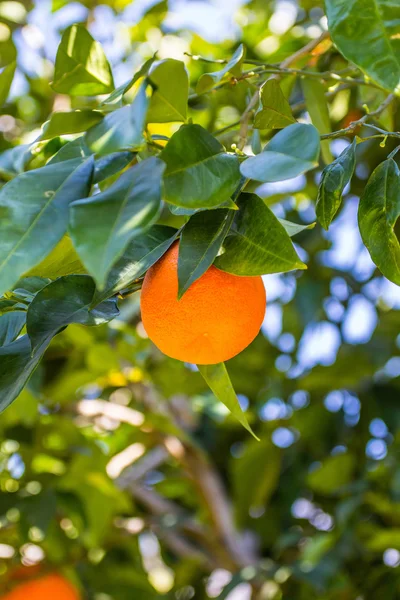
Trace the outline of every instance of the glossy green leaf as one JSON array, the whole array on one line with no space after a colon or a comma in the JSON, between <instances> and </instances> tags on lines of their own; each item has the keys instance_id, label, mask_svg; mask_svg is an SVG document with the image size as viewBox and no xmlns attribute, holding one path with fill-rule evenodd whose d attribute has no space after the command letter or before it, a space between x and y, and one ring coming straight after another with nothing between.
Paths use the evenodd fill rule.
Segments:
<instances>
[{"instance_id":1,"label":"glossy green leaf","mask_svg":"<svg viewBox=\"0 0 400 600\"><path fill-rule=\"evenodd\" d=\"M104 290L101 291L97 290L94 297L94 302L99 302L119 291L127 287L136 279L140 278L168 249L176 239L179 231L171 227L160 225L152 225L147 231L133 239L129 244L121 257L111 269L108 275Z\"/></svg>"},{"instance_id":2,"label":"glossy green leaf","mask_svg":"<svg viewBox=\"0 0 400 600\"><path fill-rule=\"evenodd\" d=\"M90 308L95 290L95 283L91 277L84 275L69 275L58 279L45 287L35 296L28 309L27 318L27 331L32 344L32 348L34 352L44 344L49 344L52 338L63 328L72 323L77 323L88 326L94 326L106 323L118 316L119 312L116 299L107 299L93 308Z\"/></svg>"},{"instance_id":3,"label":"glossy green leaf","mask_svg":"<svg viewBox=\"0 0 400 600\"><path fill-rule=\"evenodd\" d=\"M321 134L326 134L331 132L331 124L327 100L325 94L328 88L322 82L317 79L307 78L306 77L301 80L302 87L307 109L313 124ZM324 140L321 144L321 152L324 162L328 164L332 162L333 158L330 148L330 140Z\"/></svg>"},{"instance_id":4,"label":"glossy green leaf","mask_svg":"<svg viewBox=\"0 0 400 600\"><path fill-rule=\"evenodd\" d=\"M379 165L371 175L360 200L358 215L359 228L363 241L369 252L374 263L389 280L400 286L400 245L394 230L394 226L400 214L400 171L394 160L390 158Z\"/></svg>"},{"instance_id":5,"label":"glossy green leaf","mask_svg":"<svg viewBox=\"0 0 400 600\"><path fill-rule=\"evenodd\" d=\"M229 73L231 73L236 76L240 74L241 65L245 55L244 46L241 44L237 49L230 60L228 62L221 70L215 72L203 74L198 81L196 88L196 92L199 94L205 93L211 89L217 84Z\"/></svg>"},{"instance_id":6,"label":"glossy green leaf","mask_svg":"<svg viewBox=\"0 0 400 600\"><path fill-rule=\"evenodd\" d=\"M12 83L16 67L16 62L14 61L4 67L4 68L0 74L0 106L3 106L7 100Z\"/></svg>"},{"instance_id":7,"label":"glossy green leaf","mask_svg":"<svg viewBox=\"0 0 400 600\"><path fill-rule=\"evenodd\" d=\"M288 101L284 95L276 78L271 78L265 82L260 91L260 99L263 107L256 113L254 120L254 127L261 129L278 129L283 128L297 121L294 118Z\"/></svg>"},{"instance_id":8,"label":"glossy green leaf","mask_svg":"<svg viewBox=\"0 0 400 600\"><path fill-rule=\"evenodd\" d=\"M106 282L107 275L113 265L124 251L130 241L151 225L158 217L161 205L161 193L162 177L165 166L158 158L153 157L139 163L124 173L105 191L92 197L74 202L71 208L70 230L72 239L82 261L89 273L93 275L99 287L103 288Z\"/></svg>"},{"instance_id":9,"label":"glossy green leaf","mask_svg":"<svg viewBox=\"0 0 400 600\"><path fill-rule=\"evenodd\" d=\"M300 260L284 227L273 213L259 197L254 194L243 193L238 200L239 211L235 215L235 220L230 234L226 237L223 248L223 253L215 259L215 266L232 274L243 276L254 276L272 273L286 272L295 269L305 269L306 267Z\"/></svg>"},{"instance_id":10,"label":"glossy green leaf","mask_svg":"<svg viewBox=\"0 0 400 600\"><path fill-rule=\"evenodd\" d=\"M261 153L244 161L240 168L242 175L250 179L265 182L281 181L295 177L318 166L320 146L320 137L317 129L312 125L296 123L287 127L276 134Z\"/></svg>"},{"instance_id":11,"label":"glossy green leaf","mask_svg":"<svg viewBox=\"0 0 400 600\"><path fill-rule=\"evenodd\" d=\"M11 288L20 277L44 259L63 237L67 229L69 205L75 200L87 196L91 188L94 162L92 157L83 162L79 158L61 163L49 165L42 168L21 174L4 186L0 191L0 294Z\"/></svg>"},{"instance_id":12,"label":"glossy green leaf","mask_svg":"<svg viewBox=\"0 0 400 600\"><path fill-rule=\"evenodd\" d=\"M316 222L311 223L307 225L304 225L291 222L285 219L279 218L278 219L278 220L283 226L286 232L289 236L290 237L292 237L303 231L312 229L316 226Z\"/></svg>"},{"instance_id":13,"label":"glossy green leaf","mask_svg":"<svg viewBox=\"0 0 400 600\"><path fill-rule=\"evenodd\" d=\"M209 387L219 401L223 403L229 410L232 414L243 426L247 430L258 440L259 439L252 430L249 424L245 414L242 410L227 371L224 363L218 363L220 364L208 365L198 365L198 369Z\"/></svg>"},{"instance_id":14,"label":"glossy green leaf","mask_svg":"<svg viewBox=\"0 0 400 600\"><path fill-rule=\"evenodd\" d=\"M168 59L153 64L149 74L149 78L154 90L151 99L147 119L148 123L158 123L186 121L187 115L187 108L189 88L189 80L187 71L183 62L172 59Z\"/></svg>"},{"instance_id":15,"label":"glossy green leaf","mask_svg":"<svg viewBox=\"0 0 400 600\"><path fill-rule=\"evenodd\" d=\"M75 24L66 29L63 35L57 51L54 78L52 85L53 89L57 92L72 95L93 95L109 93L114 89L113 79L110 66L101 46L82 25Z\"/></svg>"},{"instance_id":16,"label":"glossy green leaf","mask_svg":"<svg viewBox=\"0 0 400 600\"><path fill-rule=\"evenodd\" d=\"M330 164L325 167L322 173L318 191L316 206L316 213L318 220L327 231L331 223L341 204L343 191L345 187L349 182L354 172L356 161L355 151L356 149L356 139Z\"/></svg>"},{"instance_id":17,"label":"glossy green leaf","mask_svg":"<svg viewBox=\"0 0 400 600\"><path fill-rule=\"evenodd\" d=\"M73 274L81 274L86 273L86 270L82 264L69 236L65 235L56 246L44 260L26 273L25 276L30 277L38 276L53 279L63 276Z\"/></svg>"},{"instance_id":18,"label":"glossy green leaf","mask_svg":"<svg viewBox=\"0 0 400 600\"><path fill-rule=\"evenodd\" d=\"M28 335L25 335L8 345L0 348L0 411L4 411L18 396L25 386L38 365L48 345L41 346L36 352L32 353L31 343Z\"/></svg>"},{"instance_id":19,"label":"glossy green leaf","mask_svg":"<svg viewBox=\"0 0 400 600\"><path fill-rule=\"evenodd\" d=\"M391 18L395 4L384 0L326 0L326 12L328 19L328 26L332 39L344 57L358 66L373 80L385 89L392 91L399 89L400 79L400 56L395 54L394 44L383 17L383 7L385 17Z\"/></svg>"},{"instance_id":20,"label":"glossy green leaf","mask_svg":"<svg viewBox=\"0 0 400 600\"><path fill-rule=\"evenodd\" d=\"M115 110L116 108L120 108L124 106L124 96L133 86L140 78L146 76L155 60L156 56L156 55L147 60L142 66L135 74L133 78L127 82L126 82L114 90L106 99L101 102L100 106L102 111Z\"/></svg>"},{"instance_id":21,"label":"glossy green leaf","mask_svg":"<svg viewBox=\"0 0 400 600\"><path fill-rule=\"evenodd\" d=\"M106 115L102 121L88 130L85 136L85 142L92 151L99 155L104 155L121 150L134 150L140 148L143 143L143 133L148 106L148 100L146 92L147 85L143 84L139 89L132 103Z\"/></svg>"},{"instance_id":22,"label":"glossy green leaf","mask_svg":"<svg viewBox=\"0 0 400 600\"><path fill-rule=\"evenodd\" d=\"M26 313L22 311L15 311L4 314L0 318L0 347L5 346L13 342L17 337L20 333L24 326L26 321Z\"/></svg>"},{"instance_id":23,"label":"glossy green leaf","mask_svg":"<svg viewBox=\"0 0 400 600\"><path fill-rule=\"evenodd\" d=\"M178 272L178 279L179 285L178 298L181 298L183 295L196 280L203 275L212 264L219 251L232 223L235 211L227 209L216 209L212 211L202 211L197 213L191 217L183 229L179 247Z\"/></svg>"},{"instance_id":24,"label":"glossy green leaf","mask_svg":"<svg viewBox=\"0 0 400 600\"><path fill-rule=\"evenodd\" d=\"M104 118L101 112L89 110L80 110L82 111L66 112L56 112L51 116L50 120L45 123L41 137L42 140L52 138L58 136L76 133L84 131L96 124Z\"/></svg>"},{"instance_id":25,"label":"glossy green leaf","mask_svg":"<svg viewBox=\"0 0 400 600\"><path fill-rule=\"evenodd\" d=\"M228 201L240 181L239 163L236 156L225 153L223 146L210 134L199 125L183 125L171 138L164 150L160 153L160 157L167 165L164 178L165 190L165 200L170 203L185 208L211 208Z\"/></svg>"},{"instance_id":26,"label":"glossy green leaf","mask_svg":"<svg viewBox=\"0 0 400 600\"><path fill-rule=\"evenodd\" d=\"M0 177L4 177L8 181L23 171L25 166L32 156L30 150L31 147L28 143L6 150L0 154Z\"/></svg>"}]
</instances>

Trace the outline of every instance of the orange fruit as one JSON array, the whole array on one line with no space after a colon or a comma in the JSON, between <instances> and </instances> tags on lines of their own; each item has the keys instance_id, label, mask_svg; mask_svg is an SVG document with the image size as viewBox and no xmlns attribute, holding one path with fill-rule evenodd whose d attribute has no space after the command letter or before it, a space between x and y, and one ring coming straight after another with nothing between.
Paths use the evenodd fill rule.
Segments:
<instances>
[{"instance_id":1,"label":"orange fruit","mask_svg":"<svg viewBox=\"0 0 400 600\"><path fill-rule=\"evenodd\" d=\"M9 593L1 597L1 600L80 600L80 596L75 588L65 579L59 575L55 574L49 574L49 575L21 584L16 587Z\"/></svg>"},{"instance_id":2,"label":"orange fruit","mask_svg":"<svg viewBox=\"0 0 400 600\"><path fill-rule=\"evenodd\" d=\"M149 337L164 354L181 361L198 364L216 364L234 357L251 343L259 331L264 318L266 305L266 296L262 277L241 277L224 272L212 265L189 289L178 301L178 264L179 242L175 243L159 261L148 270L144 280L141 295L141 308L143 325Z\"/></svg>"}]
</instances>

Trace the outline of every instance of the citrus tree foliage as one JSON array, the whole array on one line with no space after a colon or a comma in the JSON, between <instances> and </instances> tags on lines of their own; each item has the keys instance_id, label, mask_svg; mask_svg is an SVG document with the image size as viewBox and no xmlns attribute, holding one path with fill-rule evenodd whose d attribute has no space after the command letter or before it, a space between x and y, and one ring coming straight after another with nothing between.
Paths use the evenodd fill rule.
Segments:
<instances>
[{"instance_id":1,"label":"citrus tree foliage","mask_svg":"<svg viewBox=\"0 0 400 600\"><path fill-rule=\"evenodd\" d=\"M214 44L206 28L173 21L177 3L155 2L145 11L124 0L74 3L53 0L51 13L39 2L0 2L0 130L0 386L1 428L0 573L2 591L13 588L17 563L39 564L38 570L63 570L88 599L169 598L236 598L398 598L399 584L392 568L400 563L400 532L397 451L399 358L398 351L400 248L395 227L400 211L400 176L396 153L399 146L400 9L395 2L369 0L281 3L254 0L226 10L227 26L234 16L241 29ZM195 366L168 359L150 344L139 318L139 293L146 271L179 239L179 298L212 265L238 276L265 276L268 306L265 327L252 345L227 364Z\"/></svg>"}]
</instances>

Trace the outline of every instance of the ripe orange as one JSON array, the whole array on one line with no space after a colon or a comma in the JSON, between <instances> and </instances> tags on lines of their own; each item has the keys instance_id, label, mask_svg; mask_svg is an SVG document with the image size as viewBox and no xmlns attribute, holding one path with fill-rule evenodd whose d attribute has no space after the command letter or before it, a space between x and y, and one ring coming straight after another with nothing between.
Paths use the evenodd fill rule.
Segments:
<instances>
[{"instance_id":1,"label":"ripe orange","mask_svg":"<svg viewBox=\"0 0 400 600\"><path fill-rule=\"evenodd\" d=\"M73 586L65 579L59 575L55 574L49 574L38 579L32 580L28 582L20 584L9 593L1 597L1 600L80 600L80 596Z\"/></svg>"},{"instance_id":2,"label":"ripe orange","mask_svg":"<svg viewBox=\"0 0 400 600\"><path fill-rule=\"evenodd\" d=\"M149 337L162 352L171 357L182 361L199 364L215 364L229 359L238 354L251 343L258 333L264 318L266 305L266 296L262 277L241 277L224 272L212 266L193 284L179 301L177 297L178 289L178 261L179 245L177 241L158 262L148 270L144 280L141 296L141 306L143 325Z\"/></svg>"}]
</instances>

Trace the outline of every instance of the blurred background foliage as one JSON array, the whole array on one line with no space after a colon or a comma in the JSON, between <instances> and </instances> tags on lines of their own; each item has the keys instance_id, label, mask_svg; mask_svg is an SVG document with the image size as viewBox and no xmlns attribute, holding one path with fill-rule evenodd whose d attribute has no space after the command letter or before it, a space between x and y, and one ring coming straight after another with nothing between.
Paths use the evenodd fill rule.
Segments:
<instances>
[{"instance_id":1,"label":"blurred background foliage","mask_svg":"<svg viewBox=\"0 0 400 600\"><path fill-rule=\"evenodd\" d=\"M399 461L400 291L378 273L359 237L356 219L358 196L373 169L388 153L375 139L358 146L357 168L340 213L328 233L318 226L297 236L298 250L309 270L264 277L269 304L263 328L253 345L227 365L242 406L261 442L255 442L208 390L192 367L162 356L148 340L141 323L137 293L123 302L120 318L95 330L73 325L56 337L42 364L19 399L0 418L0 591L8 591L24 568L35 572L61 570L80 588L83 599L112 600L165 598L180 600L216 598L247 599L346 600L400 597L400 472ZM0 66L17 59L17 68L9 99L0 117L0 150L20 149L0 155L0 175L20 170L25 159L40 164L63 142L57 138L43 144L37 157L22 154L53 111L89 107L91 101L55 94L51 89L55 55L62 31L72 23L83 22L101 43L112 65L116 86L123 84L150 56L185 60L193 86L210 65L189 55L226 59L242 40L250 57L274 64L320 35L326 26L322 1L204 0L70 2L63 0L10 1L0 1ZM313 173L289 181L259 185L258 192L280 217L303 223L314 222L318 174ZM244 80L205 96L194 96L190 104L191 117L212 131L237 121L248 103L249 84ZM328 103L332 126L337 130L360 116L364 103L372 109L382 101L382 93L373 87L345 87ZM307 119L301 87L290 75L281 81L299 115ZM399 129L398 117L389 109L379 118L392 132ZM347 66L339 55L330 52L326 69L339 70ZM221 137L228 147L237 141L238 130L229 130ZM339 138L330 143L333 156L340 154L347 142ZM171 134L171 124L159 124L154 134ZM166 224L179 224L179 218L165 215Z\"/></svg>"}]
</instances>

